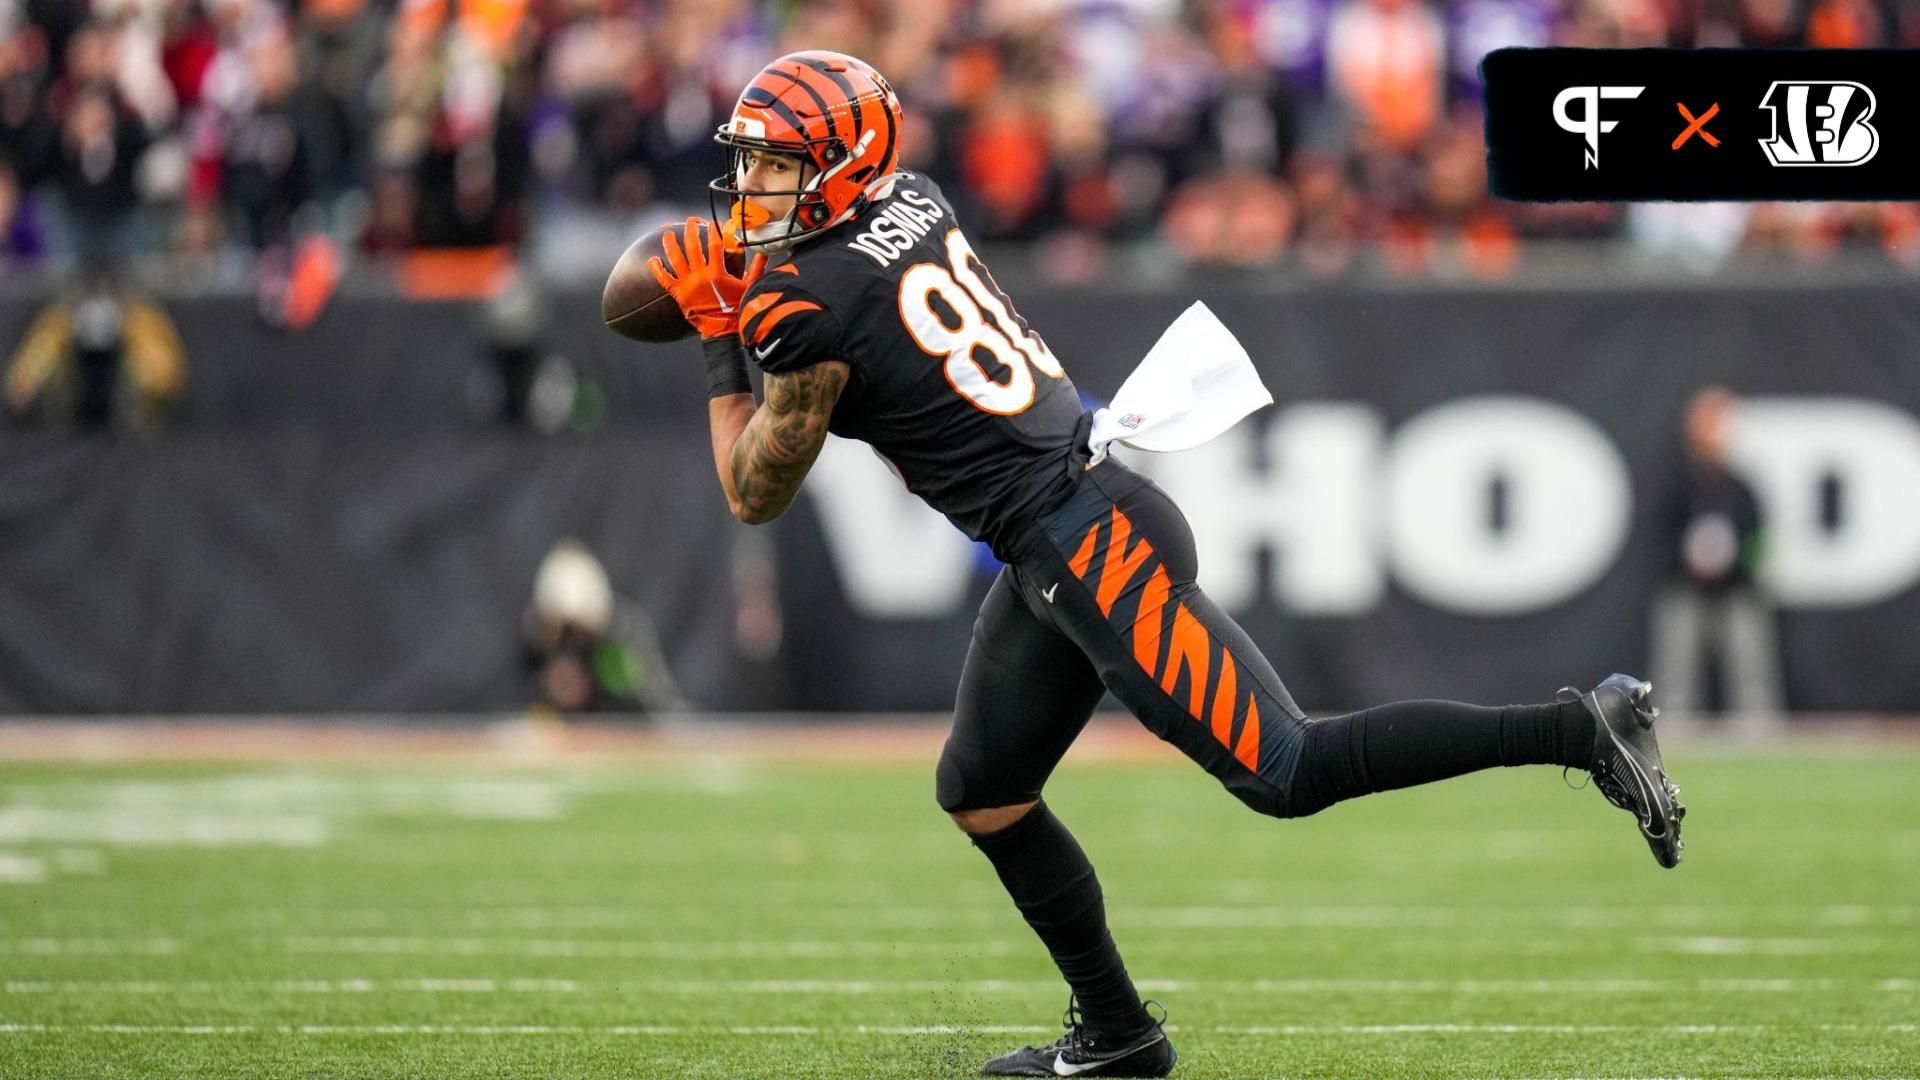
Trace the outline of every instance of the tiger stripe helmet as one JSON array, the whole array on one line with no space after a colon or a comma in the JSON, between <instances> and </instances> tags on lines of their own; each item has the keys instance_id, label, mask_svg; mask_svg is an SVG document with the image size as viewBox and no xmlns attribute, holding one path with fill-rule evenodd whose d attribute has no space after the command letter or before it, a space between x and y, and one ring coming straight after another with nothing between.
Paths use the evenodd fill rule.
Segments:
<instances>
[{"instance_id":1,"label":"tiger stripe helmet","mask_svg":"<svg viewBox=\"0 0 1920 1080\"><path fill-rule=\"evenodd\" d=\"M735 238L744 245L787 247L800 238L841 224L863 210L874 192L894 175L898 162L902 112L898 97L883 76L863 61L841 53L814 50L791 53L768 64L745 87L728 121L719 127L715 140L730 148L728 172L711 183L712 192L731 201L735 211L714 218L734 222ZM761 151L803 158L799 188L753 194L795 195L795 206L783 222L759 223L739 209L746 194L739 187L742 151Z\"/></svg>"}]
</instances>

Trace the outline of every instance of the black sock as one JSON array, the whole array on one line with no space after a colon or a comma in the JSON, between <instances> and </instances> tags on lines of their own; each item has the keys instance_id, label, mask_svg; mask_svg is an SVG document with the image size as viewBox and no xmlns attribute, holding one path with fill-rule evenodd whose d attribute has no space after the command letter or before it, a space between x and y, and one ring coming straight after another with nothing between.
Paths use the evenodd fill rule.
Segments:
<instances>
[{"instance_id":1,"label":"black sock","mask_svg":"<svg viewBox=\"0 0 1920 1080\"><path fill-rule=\"evenodd\" d=\"M1488 707L1433 700L1403 701L1310 723L1293 802L1306 813L1354 796L1418 785L1496 766L1549 764L1585 767L1591 760L1595 723L1580 702Z\"/></svg>"},{"instance_id":2,"label":"black sock","mask_svg":"<svg viewBox=\"0 0 1920 1080\"><path fill-rule=\"evenodd\" d=\"M1044 943L1077 998L1089 1028L1128 1035L1151 1022L1130 979L1106 925L1103 896L1093 867L1076 840L1041 801L1017 822L999 831L971 836L973 843L987 856L1023 916Z\"/></svg>"}]
</instances>

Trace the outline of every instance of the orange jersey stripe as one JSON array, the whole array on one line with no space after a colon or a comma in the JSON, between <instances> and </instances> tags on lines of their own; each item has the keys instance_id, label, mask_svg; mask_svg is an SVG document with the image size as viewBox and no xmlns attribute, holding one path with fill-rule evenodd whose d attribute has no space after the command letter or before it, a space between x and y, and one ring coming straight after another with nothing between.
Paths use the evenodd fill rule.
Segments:
<instances>
[{"instance_id":1,"label":"orange jersey stripe","mask_svg":"<svg viewBox=\"0 0 1920 1080\"><path fill-rule=\"evenodd\" d=\"M1152 553L1151 545L1143 538L1130 552L1125 549L1131 532L1130 520L1115 506L1112 511L1110 532L1101 577L1097 587L1096 599L1103 615L1109 615L1113 605L1127 584Z\"/></svg>"},{"instance_id":2,"label":"orange jersey stripe","mask_svg":"<svg viewBox=\"0 0 1920 1080\"><path fill-rule=\"evenodd\" d=\"M770 291L761 294L746 302L742 307L739 314L739 322L743 327L758 315L778 302L783 294L777 291Z\"/></svg>"},{"instance_id":3,"label":"orange jersey stripe","mask_svg":"<svg viewBox=\"0 0 1920 1080\"><path fill-rule=\"evenodd\" d=\"M1136 660L1150 677L1156 675L1161 634L1160 614L1170 592L1170 583L1163 567L1156 567L1143 590L1136 619L1132 628Z\"/></svg>"},{"instance_id":4,"label":"orange jersey stripe","mask_svg":"<svg viewBox=\"0 0 1920 1080\"><path fill-rule=\"evenodd\" d=\"M765 340L774 326L790 315L802 311L822 311L821 305L807 300L794 300L779 305L766 312L753 332L752 342L756 345Z\"/></svg>"}]
</instances>

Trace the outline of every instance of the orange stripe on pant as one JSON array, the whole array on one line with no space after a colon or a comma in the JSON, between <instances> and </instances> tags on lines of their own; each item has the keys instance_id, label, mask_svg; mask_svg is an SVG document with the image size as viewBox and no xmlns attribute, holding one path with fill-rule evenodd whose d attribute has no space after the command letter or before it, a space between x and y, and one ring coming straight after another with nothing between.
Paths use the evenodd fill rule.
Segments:
<instances>
[{"instance_id":1,"label":"orange stripe on pant","mask_svg":"<svg viewBox=\"0 0 1920 1080\"><path fill-rule=\"evenodd\" d=\"M1161 688L1172 696L1182 667L1190 669L1188 713L1198 722L1202 719L1203 705L1208 683L1208 672L1211 641L1205 630L1184 604L1177 604L1173 620L1173 629L1168 661L1160 682Z\"/></svg>"},{"instance_id":2,"label":"orange stripe on pant","mask_svg":"<svg viewBox=\"0 0 1920 1080\"><path fill-rule=\"evenodd\" d=\"M1143 590L1136 618L1131 631L1133 639L1136 660L1150 677L1156 675L1161 634L1161 611L1170 593L1170 582L1163 567L1156 567Z\"/></svg>"},{"instance_id":3,"label":"orange stripe on pant","mask_svg":"<svg viewBox=\"0 0 1920 1080\"><path fill-rule=\"evenodd\" d=\"M1237 681L1236 669L1231 653L1223 648L1221 657L1222 662L1211 713L1211 728L1214 738L1224 746L1230 746L1234 704Z\"/></svg>"},{"instance_id":4,"label":"orange stripe on pant","mask_svg":"<svg viewBox=\"0 0 1920 1080\"><path fill-rule=\"evenodd\" d=\"M1238 744L1235 748L1235 756L1247 769L1258 772L1258 765L1260 741L1260 723L1254 695L1250 692L1241 735Z\"/></svg>"},{"instance_id":5,"label":"orange stripe on pant","mask_svg":"<svg viewBox=\"0 0 1920 1080\"><path fill-rule=\"evenodd\" d=\"M1088 529L1078 550L1068 565L1075 578L1084 580L1097 546L1098 535L1100 527L1098 521Z\"/></svg>"},{"instance_id":6,"label":"orange stripe on pant","mask_svg":"<svg viewBox=\"0 0 1920 1080\"><path fill-rule=\"evenodd\" d=\"M1106 539L1106 561L1100 565L1100 587L1093 598L1100 603L1100 615L1113 615L1115 602L1154 550L1154 546L1143 539L1127 553L1127 538L1133 535L1133 525L1116 505L1114 509L1114 524Z\"/></svg>"},{"instance_id":7,"label":"orange stripe on pant","mask_svg":"<svg viewBox=\"0 0 1920 1080\"><path fill-rule=\"evenodd\" d=\"M1145 583L1129 633L1136 662L1171 697L1184 668L1189 674L1187 710L1194 721L1208 725L1212 736L1249 770L1257 771L1260 742L1259 715L1255 694L1249 693L1237 744L1233 738L1233 707L1238 688L1237 666L1229 650L1221 647L1218 679L1210 712L1206 706L1213 645L1210 635L1185 604L1176 604L1170 634L1163 632L1162 613L1171 593L1171 583L1164 566L1155 566ZM1089 526L1068 566L1077 579L1084 580L1097 553L1104 555L1095 597L1102 614L1110 619L1113 605L1154 551L1144 538L1128 550L1133 525L1117 506L1110 513L1107 541L1101 552L1100 522ZM1162 636L1171 638L1164 672L1158 662Z\"/></svg>"},{"instance_id":8,"label":"orange stripe on pant","mask_svg":"<svg viewBox=\"0 0 1920 1080\"><path fill-rule=\"evenodd\" d=\"M1107 542L1101 577L1097 587L1096 599L1103 616L1110 615L1112 606L1133 576L1152 554L1152 546L1143 538L1130 552L1125 549L1132 530L1131 521L1115 506L1111 515L1111 530Z\"/></svg>"}]
</instances>

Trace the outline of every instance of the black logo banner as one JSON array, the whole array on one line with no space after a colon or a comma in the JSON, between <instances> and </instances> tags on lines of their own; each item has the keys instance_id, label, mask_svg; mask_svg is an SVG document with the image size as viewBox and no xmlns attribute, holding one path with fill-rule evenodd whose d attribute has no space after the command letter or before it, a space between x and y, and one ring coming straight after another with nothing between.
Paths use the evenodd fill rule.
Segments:
<instances>
[{"instance_id":1,"label":"black logo banner","mask_svg":"<svg viewBox=\"0 0 1920 1080\"><path fill-rule=\"evenodd\" d=\"M1920 199L1920 50L1630 49L1508 49L1489 52L1480 65L1485 90L1489 180L1494 195L1513 200L1849 200Z\"/></svg>"}]
</instances>

